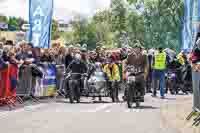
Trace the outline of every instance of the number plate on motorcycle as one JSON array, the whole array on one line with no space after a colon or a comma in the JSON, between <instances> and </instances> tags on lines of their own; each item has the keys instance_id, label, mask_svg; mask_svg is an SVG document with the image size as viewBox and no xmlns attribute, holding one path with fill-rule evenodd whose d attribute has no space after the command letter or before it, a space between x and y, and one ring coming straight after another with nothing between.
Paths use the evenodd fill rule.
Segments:
<instances>
[{"instance_id":1,"label":"number plate on motorcycle","mask_svg":"<svg viewBox=\"0 0 200 133\"><path fill-rule=\"evenodd\" d=\"M129 82L137 80L135 78L135 76L131 76L127 78L129 79L128 80Z\"/></svg>"}]
</instances>

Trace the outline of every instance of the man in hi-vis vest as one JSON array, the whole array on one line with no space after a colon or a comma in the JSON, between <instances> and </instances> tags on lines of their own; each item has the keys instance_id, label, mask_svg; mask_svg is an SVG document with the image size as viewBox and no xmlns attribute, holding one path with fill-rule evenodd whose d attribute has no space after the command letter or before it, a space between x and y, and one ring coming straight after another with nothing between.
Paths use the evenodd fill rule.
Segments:
<instances>
[{"instance_id":1,"label":"man in hi-vis vest","mask_svg":"<svg viewBox=\"0 0 200 133\"><path fill-rule=\"evenodd\" d=\"M161 98L164 99L164 95L165 93L164 89L165 85L165 74L167 63L167 56L166 54L161 47L159 48L157 53L155 53L153 63L153 90L154 88L153 92L153 96L156 97L157 87L159 86Z\"/></svg>"}]
</instances>

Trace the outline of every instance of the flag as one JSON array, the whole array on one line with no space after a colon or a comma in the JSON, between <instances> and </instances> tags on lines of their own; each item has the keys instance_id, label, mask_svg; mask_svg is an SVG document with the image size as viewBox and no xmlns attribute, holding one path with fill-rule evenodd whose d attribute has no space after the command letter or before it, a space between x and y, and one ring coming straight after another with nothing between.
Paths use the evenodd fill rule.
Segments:
<instances>
[{"instance_id":1,"label":"flag","mask_svg":"<svg viewBox=\"0 0 200 133\"><path fill-rule=\"evenodd\" d=\"M200 32L199 30L200 20L200 1L198 0L193 0L192 7L192 31L193 41L192 39L193 43L193 47L195 45L196 41L197 33Z\"/></svg>"},{"instance_id":2,"label":"flag","mask_svg":"<svg viewBox=\"0 0 200 133\"><path fill-rule=\"evenodd\" d=\"M53 0L29 0L29 22L30 26L29 33L29 42L32 42L34 47L43 48L48 48L50 47L51 33L51 27L53 11Z\"/></svg>"},{"instance_id":3,"label":"flag","mask_svg":"<svg viewBox=\"0 0 200 133\"><path fill-rule=\"evenodd\" d=\"M193 0L185 0L184 3L184 16L182 30L182 49L186 50L187 49L191 49L192 47L192 10L193 10L192 8Z\"/></svg>"}]
</instances>

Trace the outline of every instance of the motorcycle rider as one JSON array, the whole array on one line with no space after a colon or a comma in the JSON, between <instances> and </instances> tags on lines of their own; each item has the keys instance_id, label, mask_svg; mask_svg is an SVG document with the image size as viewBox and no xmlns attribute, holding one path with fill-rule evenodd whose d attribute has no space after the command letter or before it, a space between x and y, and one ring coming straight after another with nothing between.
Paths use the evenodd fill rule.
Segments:
<instances>
[{"instance_id":1,"label":"motorcycle rider","mask_svg":"<svg viewBox=\"0 0 200 133\"><path fill-rule=\"evenodd\" d=\"M69 64L68 69L69 67L68 72L69 70L72 74L70 78L72 78L70 79L76 81L76 84L72 84L70 85L69 83L69 87L73 85L75 85L74 89L75 88L77 90L75 90L77 93L77 95L76 99L78 103L80 99L79 100L81 93L80 95L81 91L81 77L82 75L80 74L83 74L87 72L87 68L86 64L82 61L81 54L77 53L76 53L74 57L74 60Z\"/></svg>"},{"instance_id":2,"label":"motorcycle rider","mask_svg":"<svg viewBox=\"0 0 200 133\"><path fill-rule=\"evenodd\" d=\"M143 96L145 95L145 81L148 74L148 62L147 55L142 53L142 47L140 43L139 42L135 44L134 49L132 49L132 51L128 56L127 60L125 62L125 66L133 66L136 71L137 69L137 73L141 73L140 74L136 76L136 84L138 89L139 87ZM126 95L127 89L125 92L125 97L124 97L126 100Z\"/></svg>"},{"instance_id":3,"label":"motorcycle rider","mask_svg":"<svg viewBox=\"0 0 200 133\"><path fill-rule=\"evenodd\" d=\"M114 101L119 102L118 92L119 90L119 86L118 88L120 79L120 73L119 68L116 61L114 62L110 63L112 62L106 64L103 69L104 69L104 71L106 74L108 78L107 81L108 79L109 88L113 90L115 93L113 97L114 99Z\"/></svg>"}]
</instances>

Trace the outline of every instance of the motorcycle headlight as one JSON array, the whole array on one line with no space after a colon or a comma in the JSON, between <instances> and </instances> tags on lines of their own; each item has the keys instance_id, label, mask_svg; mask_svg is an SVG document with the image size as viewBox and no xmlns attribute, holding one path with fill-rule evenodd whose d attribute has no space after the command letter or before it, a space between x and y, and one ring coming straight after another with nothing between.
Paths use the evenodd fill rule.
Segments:
<instances>
[{"instance_id":1,"label":"motorcycle headlight","mask_svg":"<svg viewBox=\"0 0 200 133\"><path fill-rule=\"evenodd\" d=\"M135 82L136 78L135 80L135 76L129 76L128 78L128 82Z\"/></svg>"},{"instance_id":2,"label":"motorcycle headlight","mask_svg":"<svg viewBox=\"0 0 200 133\"><path fill-rule=\"evenodd\" d=\"M172 75L171 73L171 77L175 77L177 76L173 73Z\"/></svg>"}]
</instances>

